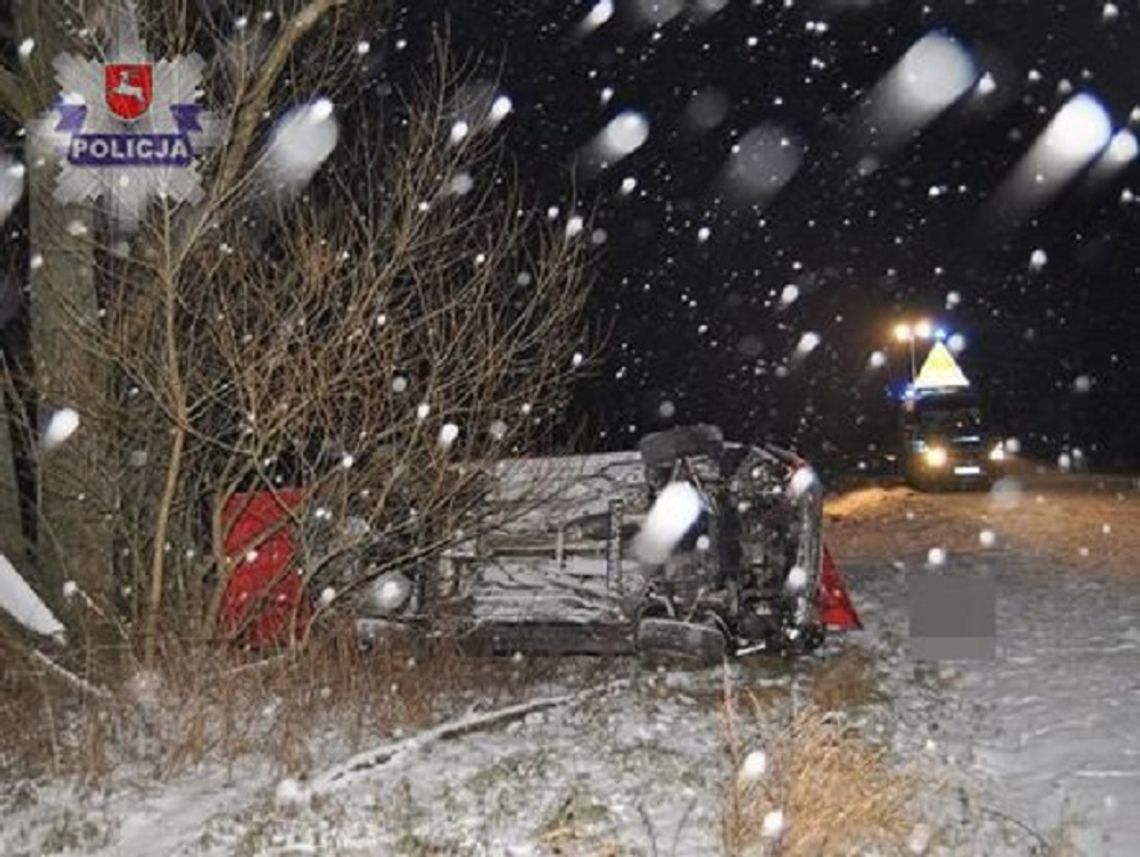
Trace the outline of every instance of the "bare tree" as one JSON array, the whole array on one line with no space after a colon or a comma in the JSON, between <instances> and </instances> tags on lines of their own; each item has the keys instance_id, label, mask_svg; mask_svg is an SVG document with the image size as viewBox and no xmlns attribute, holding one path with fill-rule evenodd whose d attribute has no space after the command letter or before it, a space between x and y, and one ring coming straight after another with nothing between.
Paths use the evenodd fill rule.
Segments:
<instances>
[{"instance_id":1,"label":"bare tree","mask_svg":"<svg viewBox=\"0 0 1140 857\"><path fill-rule=\"evenodd\" d=\"M348 92L334 98L352 133L307 189L279 186L259 139L265 115L330 91L352 51L350 28L328 0L295 5L275 30L250 30L225 38L209 18L195 18L193 39L184 18L166 46L211 40L216 103L233 105L225 138L210 166L206 199L189 210L160 205L128 246L108 240L104 230L65 230L97 281L95 306L67 290L54 314L68 359L57 364L69 398L106 454L68 461L70 478L100 486L99 502L84 501L115 542L114 592L122 610L141 630L144 660L150 661L163 630L213 638L229 580L247 558L226 553L230 498L268 492L278 495L284 523L302 534L301 570L305 583L347 592L371 575L417 562L470 533L482 497L485 463L503 452L533 447L548 429L550 413L564 403L584 339L587 241L533 213L508 168L495 127L502 114L488 86L473 86L468 69L454 66L442 42L431 74L404 105L399 129L367 120ZM320 30L301 64L295 46ZM367 545L369 562L354 562ZM74 563L83 554L59 551Z\"/></svg>"}]
</instances>

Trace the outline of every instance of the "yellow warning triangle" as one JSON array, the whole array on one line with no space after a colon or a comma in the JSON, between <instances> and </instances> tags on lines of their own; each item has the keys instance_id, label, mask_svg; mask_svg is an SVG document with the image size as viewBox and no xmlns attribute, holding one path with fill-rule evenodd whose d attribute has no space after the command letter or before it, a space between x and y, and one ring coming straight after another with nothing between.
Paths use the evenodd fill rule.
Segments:
<instances>
[{"instance_id":1,"label":"yellow warning triangle","mask_svg":"<svg viewBox=\"0 0 1140 857\"><path fill-rule=\"evenodd\" d=\"M952 388L968 387L970 383L945 344L939 341L935 343L927 357L914 383L915 389Z\"/></svg>"}]
</instances>

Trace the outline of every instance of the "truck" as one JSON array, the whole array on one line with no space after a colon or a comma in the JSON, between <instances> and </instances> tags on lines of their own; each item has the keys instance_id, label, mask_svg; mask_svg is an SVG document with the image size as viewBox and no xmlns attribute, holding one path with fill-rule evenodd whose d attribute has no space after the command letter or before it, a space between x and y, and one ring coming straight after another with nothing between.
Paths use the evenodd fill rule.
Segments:
<instances>
[{"instance_id":1,"label":"truck","mask_svg":"<svg viewBox=\"0 0 1140 857\"><path fill-rule=\"evenodd\" d=\"M911 390L904 399L901 411L902 456L903 474L908 483L919 490L931 490L954 487L987 490L1002 475L1006 454L1002 441L990 428L978 397L969 388L944 390Z\"/></svg>"}]
</instances>

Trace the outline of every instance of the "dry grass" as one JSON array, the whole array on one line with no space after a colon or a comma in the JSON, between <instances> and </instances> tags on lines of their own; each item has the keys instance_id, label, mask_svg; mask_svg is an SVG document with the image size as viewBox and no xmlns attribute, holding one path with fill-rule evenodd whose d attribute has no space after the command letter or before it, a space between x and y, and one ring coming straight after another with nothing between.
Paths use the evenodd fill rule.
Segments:
<instances>
[{"instance_id":1,"label":"dry grass","mask_svg":"<svg viewBox=\"0 0 1140 857\"><path fill-rule=\"evenodd\" d=\"M920 784L912 777L890 767L885 749L870 745L861 735L814 706L794 717L787 730L764 747L768 765L762 776L743 776L746 747L740 736L735 699L726 678L723 718L732 771L722 804L722 843L728 855L780 855L784 857L823 857L852 854L873 846L901 850L912 827L911 810ZM776 809L782 811L785 825L779 837L765 837L763 827L765 816ZM854 692L845 679L834 692L844 697Z\"/></svg>"},{"instance_id":2,"label":"dry grass","mask_svg":"<svg viewBox=\"0 0 1140 857\"><path fill-rule=\"evenodd\" d=\"M42 673L11 649L0 649L0 780L11 783L42 776L70 776L90 784L101 783L122 764L162 779L173 777L206 763L233 766L249 760L271 763L277 771L300 777L310 772L324 741L346 751L447 718L476 695L490 702L515 701L537 682L577 667L542 659L513 660L465 657L454 642L427 640L366 653L357 647L351 629L345 628L315 641L302 653L287 653L265 658L213 647L194 647L166 640L155 671L147 673L132 667L100 665L101 679L114 690L109 700L85 696ZM105 660L123 660L121 653L111 652Z\"/></svg>"},{"instance_id":3,"label":"dry grass","mask_svg":"<svg viewBox=\"0 0 1140 857\"><path fill-rule=\"evenodd\" d=\"M885 697L879 688L872 655L860 649L848 648L836 656L825 660L812 674L811 694L813 705L822 711L848 711L883 701Z\"/></svg>"}]
</instances>

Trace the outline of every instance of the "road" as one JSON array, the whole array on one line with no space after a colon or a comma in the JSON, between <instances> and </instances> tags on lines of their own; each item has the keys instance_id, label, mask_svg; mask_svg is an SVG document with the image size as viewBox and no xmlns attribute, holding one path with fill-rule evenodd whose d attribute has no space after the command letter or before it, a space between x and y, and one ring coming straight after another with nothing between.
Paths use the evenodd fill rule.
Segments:
<instances>
[{"instance_id":1,"label":"road","mask_svg":"<svg viewBox=\"0 0 1140 857\"><path fill-rule=\"evenodd\" d=\"M921 736L921 720L938 733L944 756L990 783L1011 813L1037 831L1048 832L1066 825L1084 854L1135 855L1140 848L1140 714L1140 483L1133 479L1031 472L999 483L991 493L918 494L905 488L871 487L836 498L828 505L827 537L853 587L867 626L861 643L876 650L899 719L914 721L915 730L900 729L899 736ZM906 653L908 580L921 571L993 579L997 595L997 657L942 665L932 689Z\"/></svg>"}]
</instances>

